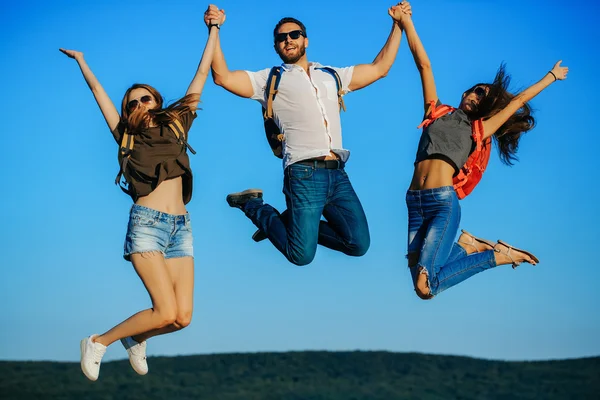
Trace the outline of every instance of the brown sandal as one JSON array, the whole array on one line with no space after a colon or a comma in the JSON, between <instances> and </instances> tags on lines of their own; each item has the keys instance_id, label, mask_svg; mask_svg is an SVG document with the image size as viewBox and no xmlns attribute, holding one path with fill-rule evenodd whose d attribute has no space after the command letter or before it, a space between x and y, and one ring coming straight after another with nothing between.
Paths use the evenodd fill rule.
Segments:
<instances>
[{"instance_id":1,"label":"brown sandal","mask_svg":"<svg viewBox=\"0 0 600 400\"><path fill-rule=\"evenodd\" d=\"M531 265L535 265L540 262L539 261L539 260L536 256L529 252L525 250L520 249L510 245L505 242L501 240L498 240L498 244L500 244L507 247L508 248L506 252L502 252L494 247L494 251L503 254L507 255L511 260L512 262L512 268L514 269L522 263L520 262L515 262L511 254L511 250L513 250L517 252L520 252L527 255L534 261Z\"/></svg>"},{"instance_id":2,"label":"brown sandal","mask_svg":"<svg viewBox=\"0 0 600 400\"><path fill-rule=\"evenodd\" d=\"M462 229L461 228L461 233L466 235L466 236L470 237L471 241L469 243L462 241L459 240L458 243L461 243L474 248L475 249L475 253L480 253L475 245L475 242L478 242L483 243L489 246L491 251L495 248L496 243L483 239L477 237Z\"/></svg>"}]
</instances>

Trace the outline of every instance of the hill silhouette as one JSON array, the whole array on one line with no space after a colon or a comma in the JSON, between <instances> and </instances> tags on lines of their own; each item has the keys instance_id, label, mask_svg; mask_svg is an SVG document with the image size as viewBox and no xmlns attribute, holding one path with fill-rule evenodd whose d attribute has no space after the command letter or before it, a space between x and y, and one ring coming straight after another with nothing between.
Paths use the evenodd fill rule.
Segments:
<instances>
[{"instance_id":1,"label":"hill silhouette","mask_svg":"<svg viewBox=\"0 0 600 400\"><path fill-rule=\"evenodd\" d=\"M126 360L103 362L99 381L89 382L80 371L79 363L65 362L0 362L0 399L59 399L96 400L123 399L128 400L149 399L266 400L357 400L431 399L600 399L600 357L568 360L532 362L509 362L484 360L465 357L383 352L309 352L222 354L169 357L153 357L149 358L150 372L145 376L137 376Z\"/></svg>"}]
</instances>

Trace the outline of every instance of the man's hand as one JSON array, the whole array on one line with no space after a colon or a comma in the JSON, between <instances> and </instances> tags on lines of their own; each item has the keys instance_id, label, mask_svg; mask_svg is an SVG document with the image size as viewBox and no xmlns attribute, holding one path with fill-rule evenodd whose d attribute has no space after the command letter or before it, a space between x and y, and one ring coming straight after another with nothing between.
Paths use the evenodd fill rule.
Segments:
<instances>
[{"instance_id":1,"label":"man's hand","mask_svg":"<svg viewBox=\"0 0 600 400\"><path fill-rule=\"evenodd\" d=\"M412 10L409 1L404 1L393 6L388 9L388 13L395 21L401 25L412 17Z\"/></svg>"},{"instance_id":2,"label":"man's hand","mask_svg":"<svg viewBox=\"0 0 600 400\"><path fill-rule=\"evenodd\" d=\"M220 27L224 23L226 18L224 10L219 10L217 6L212 4L211 3L204 14L204 21L207 27L213 24L218 24Z\"/></svg>"}]
</instances>

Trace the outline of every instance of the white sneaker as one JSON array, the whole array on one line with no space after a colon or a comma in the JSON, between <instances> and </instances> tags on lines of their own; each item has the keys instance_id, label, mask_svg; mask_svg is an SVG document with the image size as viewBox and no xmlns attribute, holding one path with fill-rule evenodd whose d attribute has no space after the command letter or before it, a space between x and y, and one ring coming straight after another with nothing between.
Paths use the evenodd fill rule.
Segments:
<instances>
[{"instance_id":1,"label":"white sneaker","mask_svg":"<svg viewBox=\"0 0 600 400\"><path fill-rule=\"evenodd\" d=\"M81 357L81 368L86 377L94 382L98 379L101 360L106 351L106 346L102 345L101 343L93 342L93 339L99 335L95 334L80 341Z\"/></svg>"},{"instance_id":2,"label":"white sneaker","mask_svg":"<svg viewBox=\"0 0 600 400\"><path fill-rule=\"evenodd\" d=\"M140 375L144 375L148 373L148 367L146 357L146 341L139 343L131 337L121 339L121 342L127 351L129 357L130 363L135 372Z\"/></svg>"}]
</instances>

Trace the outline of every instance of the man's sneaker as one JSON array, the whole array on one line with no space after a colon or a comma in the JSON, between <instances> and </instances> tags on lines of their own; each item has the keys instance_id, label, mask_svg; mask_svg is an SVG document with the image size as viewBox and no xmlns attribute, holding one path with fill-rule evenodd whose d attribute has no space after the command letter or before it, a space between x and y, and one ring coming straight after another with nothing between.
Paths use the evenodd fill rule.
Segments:
<instances>
[{"instance_id":1,"label":"man's sneaker","mask_svg":"<svg viewBox=\"0 0 600 400\"><path fill-rule=\"evenodd\" d=\"M257 243L267 239L267 235L261 230L259 229L252 235L252 239Z\"/></svg>"},{"instance_id":2,"label":"man's sneaker","mask_svg":"<svg viewBox=\"0 0 600 400\"><path fill-rule=\"evenodd\" d=\"M130 363L135 372L141 375L145 375L148 371L148 367L146 357L146 341L139 343L131 337L121 339L121 342L127 351L129 357Z\"/></svg>"},{"instance_id":3,"label":"man's sneaker","mask_svg":"<svg viewBox=\"0 0 600 400\"><path fill-rule=\"evenodd\" d=\"M230 207L238 208L243 210L244 205L250 200L253 199L262 198L264 192L260 189L247 189L247 190L240 192L229 194L226 198L227 202Z\"/></svg>"},{"instance_id":4,"label":"man's sneaker","mask_svg":"<svg viewBox=\"0 0 600 400\"><path fill-rule=\"evenodd\" d=\"M83 372L88 379L95 381L98 379L101 360L106 351L106 346L105 346L92 340L99 335L95 334L80 341L81 355L81 367Z\"/></svg>"}]
</instances>

